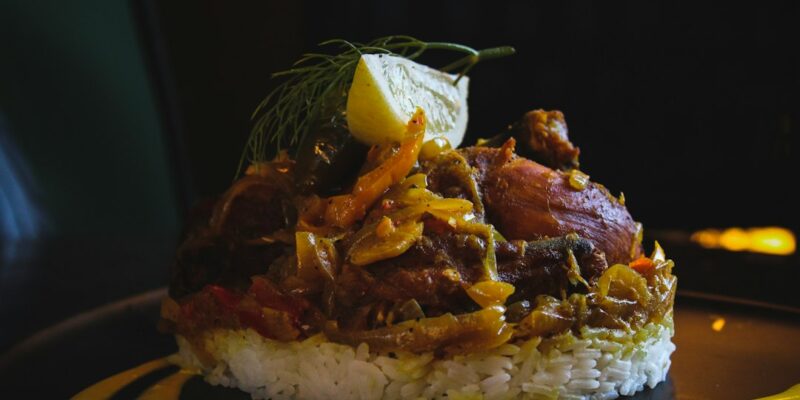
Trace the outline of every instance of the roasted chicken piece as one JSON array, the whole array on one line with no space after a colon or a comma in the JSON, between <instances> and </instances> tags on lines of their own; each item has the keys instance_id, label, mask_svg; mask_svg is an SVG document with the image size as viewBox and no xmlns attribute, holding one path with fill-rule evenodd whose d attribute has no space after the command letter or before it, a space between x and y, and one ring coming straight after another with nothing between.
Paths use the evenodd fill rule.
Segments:
<instances>
[{"instance_id":1,"label":"roasted chicken piece","mask_svg":"<svg viewBox=\"0 0 800 400\"><path fill-rule=\"evenodd\" d=\"M591 182L576 184L570 182L572 172L557 171L533 161L518 156L514 153L515 139L509 139L501 148L479 147L470 147L459 150L473 168L486 212L486 218L508 239L534 240L576 233L590 241L605 254L608 264L626 263L641 255L640 226L634 222L624 205L601 185ZM442 192L454 191L447 188L436 188Z\"/></svg>"}]
</instances>

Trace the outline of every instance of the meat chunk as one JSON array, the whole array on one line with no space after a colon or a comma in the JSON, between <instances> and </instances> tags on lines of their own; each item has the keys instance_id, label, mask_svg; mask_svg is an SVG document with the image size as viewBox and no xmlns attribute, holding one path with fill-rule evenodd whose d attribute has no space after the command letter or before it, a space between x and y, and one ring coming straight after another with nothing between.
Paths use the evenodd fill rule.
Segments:
<instances>
[{"instance_id":1,"label":"meat chunk","mask_svg":"<svg viewBox=\"0 0 800 400\"><path fill-rule=\"evenodd\" d=\"M177 299L197 291L209 284L220 284L228 287L242 289L248 286L252 275L265 273L272 262L284 253L284 246L267 236L291 226L294 210L289 198L291 192L287 175L289 164L284 162L273 162L260 165L258 172L239 179L217 202L210 214L205 210L197 215L203 222L190 221L191 228L178 250L170 283L170 295Z\"/></svg>"},{"instance_id":2,"label":"meat chunk","mask_svg":"<svg viewBox=\"0 0 800 400\"><path fill-rule=\"evenodd\" d=\"M447 312L458 313L474 311L479 307L466 295L466 289L483 278L483 259L487 242L473 235L447 232L443 234L428 234L401 256L379 262L366 267L345 266L336 283L336 299L340 309L348 310L380 307L389 308L413 299L421 305L427 316L436 316ZM522 299L533 300L537 295L544 294L558 296L584 290L581 286L572 285L569 280L569 259L571 251L579 266L581 276L587 281L591 282L597 279L607 267L605 260L589 241L574 235L531 242L520 241L495 243L498 273L501 280L513 284L517 289L511 301ZM339 315L345 326L371 326L367 321L355 321L376 313L362 313Z\"/></svg>"},{"instance_id":3,"label":"meat chunk","mask_svg":"<svg viewBox=\"0 0 800 400\"><path fill-rule=\"evenodd\" d=\"M493 137L480 142L482 147L499 147L510 138L517 140L520 145L517 150L519 155L554 169L567 170L578 168L580 150L570 142L566 123L563 113L557 110L549 111L539 109L526 112L520 120L509 126L508 130Z\"/></svg>"},{"instance_id":4,"label":"meat chunk","mask_svg":"<svg viewBox=\"0 0 800 400\"><path fill-rule=\"evenodd\" d=\"M569 251L575 257L581 277L589 282L593 282L600 277L607 267L605 259L600 251L594 247L589 240L572 235L562 237L528 242L521 241L499 242L496 249L498 272L502 281L512 283L516 289L508 303L520 300L532 300L543 293L559 298L563 292L567 294L577 291L583 291L584 287L572 285L569 281Z\"/></svg>"},{"instance_id":5,"label":"meat chunk","mask_svg":"<svg viewBox=\"0 0 800 400\"><path fill-rule=\"evenodd\" d=\"M287 178L272 171L273 176L250 175L240 179L233 184L218 202L210 219L209 226L214 233L245 238L256 238L290 226L295 213L290 200L290 185ZM273 166L264 165L264 170Z\"/></svg>"},{"instance_id":6,"label":"meat chunk","mask_svg":"<svg viewBox=\"0 0 800 400\"><path fill-rule=\"evenodd\" d=\"M250 285L250 276L265 273L272 262L284 252L282 245L265 243L257 244L251 243L227 236L211 235L203 235L186 240L178 250L176 260L172 270L172 274L169 289L170 296L177 299L200 290L208 284L217 284L232 288L245 289Z\"/></svg>"},{"instance_id":7,"label":"meat chunk","mask_svg":"<svg viewBox=\"0 0 800 400\"><path fill-rule=\"evenodd\" d=\"M475 306L462 289L480 278L482 271L482 258L486 243L473 235L459 234L448 232L441 234L427 233L407 251L400 256L378 262L366 267L357 267L346 265L336 282L337 301L347 309L362 305L371 304L382 301L395 304L414 299L424 308L427 313L436 315L446 312L467 311Z\"/></svg>"},{"instance_id":8,"label":"meat chunk","mask_svg":"<svg viewBox=\"0 0 800 400\"><path fill-rule=\"evenodd\" d=\"M514 154L515 140L511 139L501 148L471 147L459 150L475 169L475 173L484 203L487 219L508 239L533 240L576 233L592 242L606 257L609 264L629 262L641 253L641 246L637 239L638 226L633 220L626 208L601 185L590 182L581 190L570 186L570 174L552 169Z\"/></svg>"},{"instance_id":9,"label":"meat chunk","mask_svg":"<svg viewBox=\"0 0 800 400\"><path fill-rule=\"evenodd\" d=\"M512 135L523 144L520 148L520 155L539 162L554 169L567 170L579 167L578 157L580 150L571 143L568 137L568 129L562 112L556 111L533 110L528 112L516 123L512 127Z\"/></svg>"}]
</instances>

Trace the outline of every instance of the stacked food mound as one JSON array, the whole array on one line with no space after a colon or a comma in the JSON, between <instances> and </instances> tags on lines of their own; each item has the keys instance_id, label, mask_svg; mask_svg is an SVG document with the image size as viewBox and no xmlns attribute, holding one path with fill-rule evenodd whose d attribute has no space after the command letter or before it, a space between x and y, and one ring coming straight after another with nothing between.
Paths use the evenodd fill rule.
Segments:
<instances>
[{"instance_id":1,"label":"stacked food mound","mask_svg":"<svg viewBox=\"0 0 800 400\"><path fill-rule=\"evenodd\" d=\"M634 393L664 380L674 351L672 310L676 284L672 265L656 242L650 257L642 255L642 226L630 217L623 196L616 197L577 168L579 150L568 140L565 119L559 111L532 110L500 134L459 149L466 125L467 71L478 61L509 51L508 47L476 51L464 46L394 36L366 44L340 42L344 51L336 56L309 55L262 106L249 148L253 151L247 171L205 212L199 211L178 253L168 299L163 302L161 327L176 335L179 348L178 363L201 370L209 383L239 388L262 399L557 399L606 399ZM411 61L426 50L443 48L467 53L452 65L462 72L451 75ZM265 147L295 132L294 156L284 151L266 161Z\"/></svg>"}]
</instances>

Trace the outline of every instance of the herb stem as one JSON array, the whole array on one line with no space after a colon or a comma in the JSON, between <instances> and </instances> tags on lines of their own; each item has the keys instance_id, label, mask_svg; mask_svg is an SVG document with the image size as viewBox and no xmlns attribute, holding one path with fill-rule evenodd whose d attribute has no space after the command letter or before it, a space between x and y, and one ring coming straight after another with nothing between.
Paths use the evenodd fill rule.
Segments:
<instances>
[{"instance_id":1,"label":"herb stem","mask_svg":"<svg viewBox=\"0 0 800 400\"><path fill-rule=\"evenodd\" d=\"M379 38L366 43L351 42L343 39L333 39L321 42L319 46L338 46L341 50L338 54L304 53L290 69L273 73L271 77L284 79L256 108L251 117L255 122L239 165L237 176L243 171L245 158L254 163L267 161L267 145L272 142L279 151L285 143L293 147L301 142L325 113L342 108L346 102L346 95L359 60L362 54L388 54L415 60L428 50L442 50L465 54L466 55L441 69L446 72L459 70L457 82L481 60L503 57L514 53L514 49L506 46L479 50L460 44L444 42L425 42L410 36L398 35Z\"/></svg>"}]
</instances>

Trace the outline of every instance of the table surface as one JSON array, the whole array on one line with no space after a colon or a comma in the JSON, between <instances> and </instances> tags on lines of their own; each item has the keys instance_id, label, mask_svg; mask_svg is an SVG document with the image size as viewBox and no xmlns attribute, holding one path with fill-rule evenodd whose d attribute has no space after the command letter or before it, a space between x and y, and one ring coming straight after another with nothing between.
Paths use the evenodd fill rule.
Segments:
<instances>
[{"instance_id":1,"label":"table surface","mask_svg":"<svg viewBox=\"0 0 800 400\"><path fill-rule=\"evenodd\" d=\"M169 269L177 241L174 234L148 237L58 238L12 242L0 242L0 322L0 355L10 347L34 333L83 311L165 285L168 280Z\"/></svg>"}]
</instances>

